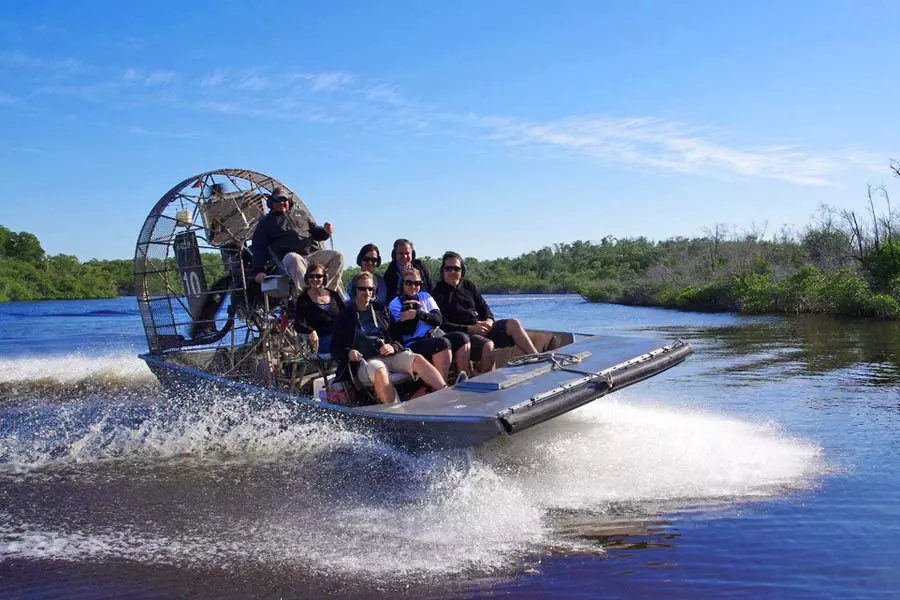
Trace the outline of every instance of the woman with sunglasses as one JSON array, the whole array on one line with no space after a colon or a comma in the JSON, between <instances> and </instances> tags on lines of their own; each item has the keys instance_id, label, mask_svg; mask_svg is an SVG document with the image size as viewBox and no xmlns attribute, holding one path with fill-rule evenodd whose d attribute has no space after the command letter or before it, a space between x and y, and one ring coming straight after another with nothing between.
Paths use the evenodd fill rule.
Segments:
<instances>
[{"instance_id":1,"label":"woman with sunglasses","mask_svg":"<svg viewBox=\"0 0 900 600\"><path fill-rule=\"evenodd\" d=\"M367 272L373 274L375 281L376 290L374 300L382 304L387 305L389 300L388 295L388 288L383 277L375 272L376 268L381 266L382 262L380 252L377 246L373 242L363 246L360 250L357 256L356 264L361 268L361 272ZM351 290L352 283L348 283L347 288L347 298L353 299L353 294Z\"/></svg>"},{"instance_id":2,"label":"woman with sunglasses","mask_svg":"<svg viewBox=\"0 0 900 600\"><path fill-rule=\"evenodd\" d=\"M323 264L313 262L309 265L304 276L305 285L301 294L297 300L294 329L299 334L308 334L314 352L318 352L321 347L323 352L328 352L330 348L334 322L345 306L343 301L338 293L325 287L326 268Z\"/></svg>"},{"instance_id":3,"label":"woman with sunglasses","mask_svg":"<svg viewBox=\"0 0 900 600\"><path fill-rule=\"evenodd\" d=\"M471 358L479 363L478 372L486 372L495 369L494 349L515 346L524 354L536 354L537 350L519 320L514 318L495 321L491 310L474 283L465 278L465 265L461 256L455 252L449 251L443 255L441 265L441 280L436 284L432 293L441 311L443 317L442 328L448 332L461 331L469 334L471 345Z\"/></svg>"},{"instance_id":4,"label":"woman with sunglasses","mask_svg":"<svg viewBox=\"0 0 900 600\"><path fill-rule=\"evenodd\" d=\"M437 304L429 292L423 289L424 281L421 272L415 268L408 268L401 274L402 293L391 301L389 306L394 320L393 327L395 335L405 347L423 356L431 362L441 374L445 381L448 379L450 363L455 354L458 373L468 373L470 356L469 336L465 333L458 331L445 334L439 327L442 321L442 316Z\"/></svg>"},{"instance_id":5,"label":"woman with sunglasses","mask_svg":"<svg viewBox=\"0 0 900 600\"><path fill-rule=\"evenodd\" d=\"M391 316L387 307L372 300L375 291L374 278L370 272L360 272L351 279L353 296L336 321L331 346L331 352L338 364L337 371L339 380L348 376L354 378L363 385L373 387L380 403L396 403L396 393L390 379L390 373L403 373L422 380L431 390L445 388L446 384L440 373L421 355L413 353L394 340L390 332Z\"/></svg>"}]
</instances>

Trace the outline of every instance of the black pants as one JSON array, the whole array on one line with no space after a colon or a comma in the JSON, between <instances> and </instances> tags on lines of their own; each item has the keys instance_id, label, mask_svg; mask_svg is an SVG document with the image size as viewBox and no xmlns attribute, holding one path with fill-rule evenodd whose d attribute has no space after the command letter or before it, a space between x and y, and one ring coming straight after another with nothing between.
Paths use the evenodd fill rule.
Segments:
<instances>
[{"instance_id":1,"label":"black pants","mask_svg":"<svg viewBox=\"0 0 900 600\"><path fill-rule=\"evenodd\" d=\"M462 347L470 342L469 335L463 332L452 332L448 333L443 333L438 336L419 338L409 347L413 352L423 355L426 359L430 360L433 355L445 349L451 349L453 353L457 351Z\"/></svg>"}]
</instances>

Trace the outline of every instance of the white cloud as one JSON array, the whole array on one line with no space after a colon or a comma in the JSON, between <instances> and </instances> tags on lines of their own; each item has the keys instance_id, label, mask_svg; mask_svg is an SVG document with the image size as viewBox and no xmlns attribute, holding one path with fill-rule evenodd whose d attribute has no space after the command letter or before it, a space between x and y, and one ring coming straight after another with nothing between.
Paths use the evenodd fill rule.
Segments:
<instances>
[{"instance_id":1,"label":"white cloud","mask_svg":"<svg viewBox=\"0 0 900 600\"><path fill-rule=\"evenodd\" d=\"M18 98L4 92L0 91L0 106L14 106L21 105L22 101Z\"/></svg>"},{"instance_id":2,"label":"white cloud","mask_svg":"<svg viewBox=\"0 0 900 600\"><path fill-rule=\"evenodd\" d=\"M348 74L340 72L325 72L304 75L309 80L312 91L319 92L330 92L335 91L354 82L354 77Z\"/></svg>"},{"instance_id":3,"label":"white cloud","mask_svg":"<svg viewBox=\"0 0 900 600\"><path fill-rule=\"evenodd\" d=\"M196 139L202 137L198 132L174 132L162 131L148 130L141 127L133 126L128 129L129 133L137 135L168 138L177 139Z\"/></svg>"},{"instance_id":4,"label":"white cloud","mask_svg":"<svg viewBox=\"0 0 900 600\"><path fill-rule=\"evenodd\" d=\"M0 53L0 65L12 68L39 70L47 70L68 73L76 73L82 70L83 66L80 60L72 58L44 58L31 56L17 50Z\"/></svg>"},{"instance_id":5,"label":"white cloud","mask_svg":"<svg viewBox=\"0 0 900 600\"><path fill-rule=\"evenodd\" d=\"M218 68L201 76L186 75L163 69L85 67L75 59L49 59L30 56L18 51L0 52L0 66L46 71L35 74L31 95L47 93L80 97L85 100L127 108L152 103L173 110L191 109L244 117L327 123L351 123L397 135L450 137L530 149L569 160L588 160L607 167L723 178L736 177L777 180L806 185L827 185L839 179L837 173L854 167L882 171L885 159L865 151L822 152L792 144L746 143L713 128L653 117L624 118L605 115L576 116L540 121L501 116L481 116L447 111L406 98L396 86L383 82L358 81L354 75L338 71L319 72L279 71L261 68ZM70 74L80 69L80 80L63 85L58 81L60 72ZM0 91L0 105L10 105L18 99ZM134 129L133 134L150 135L142 130ZM175 86L187 80L191 85Z\"/></svg>"},{"instance_id":6,"label":"white cloud","mask_svg":"<svg viewBox=\"0 0 900 600\"><path fill-rule=\"evenodd\" d=\"M140 69L130 68L124 72L122 77L123 81L139 84L146 86L167 86L177 83L180 79L176 72L168 70L157 70L146 72Z\"/></svg>"},{"instance_id":7,"label":"white cloud","mask_svg":"<svg viewBox=\"0 0 900 600\"><path fill-rule=\"evenodd\" d=\"M396 88L383 83L378 83L364 90L365 97L369 100L397 106L405 103Z\"/></svg>"},{"instance_id":8,"label":"white cloud","mask_svg":"<svg viewBox=\"0 0 900 600\"><path fill-rule=\"evenodd\" d=\"M201 82L201 86L206 87L214 87L222 85L228 81L230 77L229 71L225 69L217 69L213 72L202 77Z\"/></svg>"},{"instance_id":9,"label":"white cloud","mask_svg":"<svg viewBox=\"0 0 900 600\"><path fill-rule=\"evenodd\" d=\"M780 180L807 185L826 185L830 183L830 175L850 162L858 166L870 164L857 153L835 154L821 154L793 146L773 145L758 147L742 147L717 140L721 137L708 128L692 127L682 123L653 118L618 118L602 116L575 117L546 122L530 122L504 117L474 117L470 120L487 130L486 139L510 145L537 145L578 157L587 158L609 166L652 169L659 171L724 177L735 176Z\"/></svg>"},{"instance_id":10,"label":"white cloud","mask_svg":"<svg viewBox=\"0 0 900 600\"><path fill-rule=\"evenodd\" d=\"M236 81L236 89L255 91L264 91L274 86L273 82L268 78L253 71L248 71Z\"/></svg>"}]
</instances>

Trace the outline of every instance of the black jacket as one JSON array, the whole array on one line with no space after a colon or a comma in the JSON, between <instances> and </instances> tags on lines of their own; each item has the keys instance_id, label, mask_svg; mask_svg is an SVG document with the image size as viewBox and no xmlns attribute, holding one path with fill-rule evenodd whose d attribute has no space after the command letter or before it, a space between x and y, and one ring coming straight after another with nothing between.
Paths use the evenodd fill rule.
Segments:
<instances>
[{"instance_id":1,"label":"black jacket","mask_svg":"<svg viewBox=\"0 0 900 600\"><path fill-rule=\"evenodd\" d=\"M308 293L301 294L297 300L295 320L295 331L300 334L308 334L315 330L320 337L331 334L333 330L335 321L345 306L338 293L329 289L331 298L329 307L327 311L321 309L310 297Z\"/></svg>"},{"instance_id":2,"label":"black jacket","mask_svg":"<svg viewBox=\"0 0 900 600\"><path fill-rule=\"evenodd\" d=\"M305 256L319 249L318 242L327 240L329 236L322 227L318 226L307 211L295 205L287 212L283 214L276 213L271 211L259 220L252 238L253 270L254 274L263 272L265 264L268 260L270 249L281 259L289 252L294 252Z\"/></svg>"},{"instance_id":3,"label":"black jacket","mask_svg":"<svg viewBox=\"0 0 900 600\"><path fill-rule=\"evenodd\" d=\"M388 304L397 296L403 293L402 287L401 274L398 270L396 261L392 260L388 265L384 275L384 279L387 287L388 295ZM413 258L411 266L419 270L421 274L423 283L420 291L429 291L432 286L431 279L426 266L421 260Z\"/></svg>"},{"instance_id":4,"label":"black jacket","mask_svg":"<svg viewBox=\"0 0 900 600\"><path fill-rule=\"evenodd\" d=\"M354 302L350 301L339 315L334 325L330 351L337 363L336 380L343 380L349 378L348 366L349 362L349 350L355 349L356 333L360 326L359 314ZM371 305L374 311L376 321L381 332L383 341L394 347L395 352L401 352L404 348L399 342L395 341L390 330L392 319L390 310L385 306L373 301Z\"/></svg>"},{"instance_id":5,"label":"black jacket","mask_svg":"<svg viewBox=\"0 0 900 600\"><path fill-rule=\"evenodd\" d=\"M467 279L462 279L458 287L454 287L442 280L437 283L432 291L432 295L439 307L443 318L442 327L446 332L461 331L465 333L467 326L474 324L478 320L494 319L492 311L478 290L476 285Z\"/></svg>"}]
</instances>

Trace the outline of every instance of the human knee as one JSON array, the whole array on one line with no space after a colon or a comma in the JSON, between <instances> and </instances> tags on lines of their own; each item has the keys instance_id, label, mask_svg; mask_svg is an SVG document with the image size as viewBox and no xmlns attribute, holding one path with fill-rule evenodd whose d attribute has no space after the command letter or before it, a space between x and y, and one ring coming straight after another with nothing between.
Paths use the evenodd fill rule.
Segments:
<instances>
[{"instance_id":1,"label":"human knee","mask_svg":"<svg viewBox=\"0 0 900 600\"><path fill-rule=\"evenodd\" d=\"M383 373L387 375L388 371L386 366L381 360L373 359L367 362L361 369L362 373L359 375L365 374L365 379L364 384L373 385L379 373ZM362 375L359 379L363 379Z\"/></svg>"},{"instance_id":2,"label":"human knee","mask_svg":"<svg viewBox=\"0 0 900 600\"><path fill-rule=\"evenodd\" d=\"M390 379L389 373L386 367L382 367L377 369L374 375L374 380L378 382L383 384L385 383L389 383Z\"/></svg>"}]
</instances>

